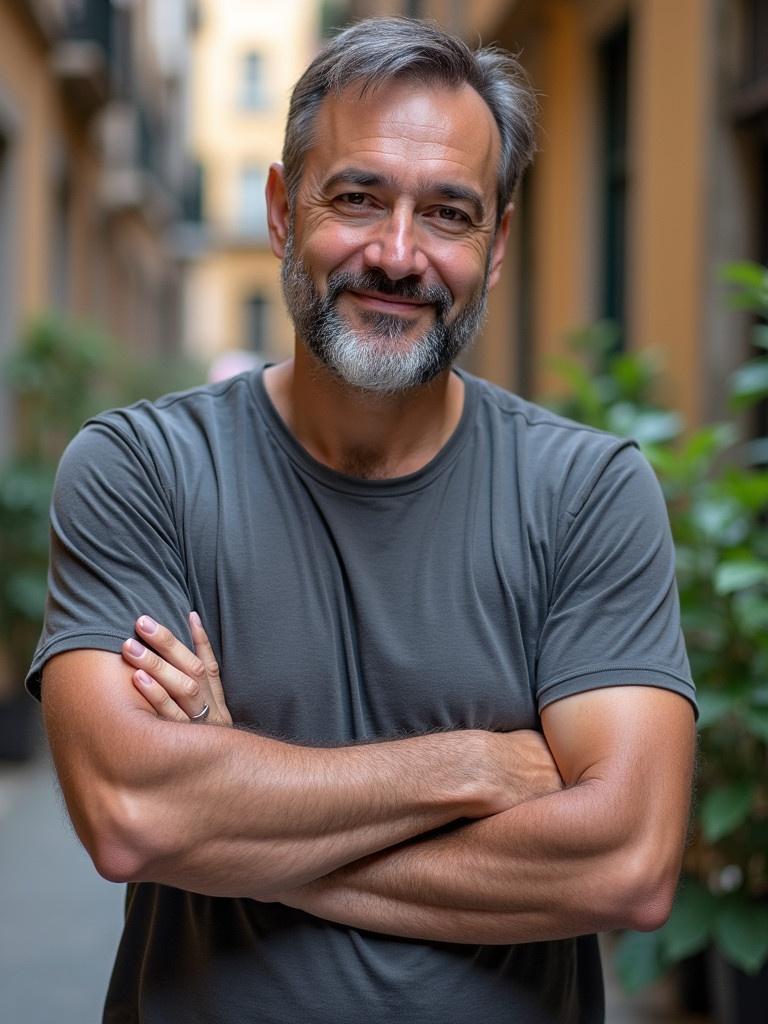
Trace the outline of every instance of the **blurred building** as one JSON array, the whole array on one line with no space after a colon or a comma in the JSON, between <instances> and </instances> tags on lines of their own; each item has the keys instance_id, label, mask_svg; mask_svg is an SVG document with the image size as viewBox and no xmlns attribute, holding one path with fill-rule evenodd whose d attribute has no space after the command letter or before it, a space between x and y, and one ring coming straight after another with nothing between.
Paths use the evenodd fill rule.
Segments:
<instances>
[{"instance_id":1,"label":"blurred building","mask_svg":"<svg viewBox=\"0 0 768 1024\"><path fill-rule=\"evenodd\" d=\"M505 277L493 294L486 338L470 357L475 370L524 393L540 395L554 387L550 358L562 351L568 333L603 317L621 324L623 345L631 348L648 347L663 352L670 399L693 423L723 415L725 376L749 354L745 321L728 308L718 268L732 258L768 261L768 4L763 0L478 0L466 4L451 0L357 0L349 5L352 16L391 12L435 19L473 41L496 42L519 54L540 96L539 155L520 192Z\"/></svg>"},{"instance_id":2,"label":"blurred building","mask_svg":"<svg viewBox=\"0 0 768 1024\"><path fill-rule=\"evenodd\" d=\"M0 358L13 346L32 315L50 309L96 322L124 343L147 353L175 348L179 335L179 272L167 230L178 214L178 200L184 175L183 119L185 68L186 0L4 0L0 5ZM0 444L7 451L12 433L10 411L0 389Z\"/></svg>"},{"instance_id":3,"label":"blurred building","mask_svg":"<svg viewBox=\"0 0 768 1024\"><path fill-rule=\"evenodd\" d=\"M294 333L281 299L279 264L269 248L264 192L270 163L280 160L285 122L291 88L321 44L321 6L317 0L241 0L237 3L198 0L195 9L195 29L191 47L190 143L195 169L188 189L185 220L178 230L179 251L185 262L185 343L190 352L209 361L232 349L254 352L264 358L277 358L292 353Z\"/></svg>"}]
</instances>

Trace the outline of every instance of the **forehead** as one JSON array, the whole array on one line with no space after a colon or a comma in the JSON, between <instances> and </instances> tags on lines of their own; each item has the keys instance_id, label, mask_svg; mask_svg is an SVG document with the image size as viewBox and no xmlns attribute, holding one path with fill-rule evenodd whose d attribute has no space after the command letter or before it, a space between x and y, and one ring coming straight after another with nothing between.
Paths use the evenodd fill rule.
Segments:
<instances>
[{"instance_id":1,"label":"forehead","mask_svg":"<svg viewBox=\"0 0 768 1024\"><path fill-rule=\"evenodd\" d=\"M495 195L500 146L499 132L491 111L477 92L466 84L456 87L396 81L371 90L361 97L353 84L338 96L327 97L321 106L315 125L315 142L305 160L304 179L315 183L336 173L346 166L365 167L399 181L407 188L409 180L447 180L479 189L490 198Z\"/></svg>"}]
</instances>

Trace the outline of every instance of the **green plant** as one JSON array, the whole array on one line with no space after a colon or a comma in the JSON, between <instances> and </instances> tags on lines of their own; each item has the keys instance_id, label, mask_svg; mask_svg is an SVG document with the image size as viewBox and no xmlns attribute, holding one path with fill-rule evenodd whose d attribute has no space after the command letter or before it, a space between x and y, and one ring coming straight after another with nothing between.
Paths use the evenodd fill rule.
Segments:
<instances>
[{"instance_id":1,"label":"green plant","mask_svg":"<svg viewBox=\"0 0 768 1024\"><path fill-rule=\"evenodd\" d=\"M572 392L563 409L571 416L638 440L656 471L665 493L676 550L682 620L699 702L699 772L696 799L683 876L669 921L655 933L624 933L617 948L617 969L626 989L641 988L678 961L714 943L728 962L750 974L768 962L768 469L768 439L741 440L736 420L706 427L683 436L680 421L653 401L659 367L645 354L612 354L605 326L585 333L577 342L588 362L577 369L569 362L567 373ZM768 396L768 329L761 324L754 329L755 356L737 370L730 382L731 407L742 418ZM768 317L768 270L753 264L732 264L723 272L738 307Z\"/></svg>"},{"instance_id":2,"label":"green plant","mask_svg":"<svg viewBox=\"0 0 768 1024\"><path fill-rule=\"evenodd\" d=\"M66 444L86 418L100 410L196 383L202 376L200 368L177 359L139 361L101 332L87 325L49 314L30 323L18 347L4 365L8 388L17 411L15 452L0 468L0 646L5 654L9 678L4 684L6 691L18 692L41 626L45 599L48 552L48 511L56 464Z\"/></svg>"}]
</instances>

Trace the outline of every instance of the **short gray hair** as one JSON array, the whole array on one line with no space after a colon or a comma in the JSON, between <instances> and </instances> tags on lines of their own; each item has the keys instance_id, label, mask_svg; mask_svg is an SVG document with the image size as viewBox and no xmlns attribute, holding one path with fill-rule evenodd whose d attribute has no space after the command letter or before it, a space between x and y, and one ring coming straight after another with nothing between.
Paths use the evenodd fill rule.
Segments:
<instances>
[{"instance_id":1,"label":"short gray hair","mask_svg":"<svg viewBox=\"0 0 768 1024\"><path fill-rule=\"evenodd\" d=\"M370 18L348 27L333 38L311 63L296 84L291 97L282 157L289 202L292 210L302 176L305 156L314 143L314 127L321 104L328 94L338 95L351 84L359 85L361 97L367 91L392 80L412 80L425 84L437 83L455 87L466 84L474 88L488 106L497 124L501 140L501 155L497 178L497 223L513 196L516 187L535 150L536 99L519 62L508 52L493 46L471 50L463 40L446 32L436 24L404 18Z\"/></svg>"}]
</instances>

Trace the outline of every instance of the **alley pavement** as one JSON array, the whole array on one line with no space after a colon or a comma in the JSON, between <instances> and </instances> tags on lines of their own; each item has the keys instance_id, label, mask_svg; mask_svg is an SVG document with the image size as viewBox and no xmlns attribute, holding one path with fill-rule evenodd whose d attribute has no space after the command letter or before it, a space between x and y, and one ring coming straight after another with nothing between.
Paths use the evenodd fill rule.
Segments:
<instances>
[{"instance_id":1,"label":"alley pavement","mask_svg":"<svg viewBox=\"0 0 768 1024\"><path fill-rule=\"evenodd\" d=\"M99 1024L113 958L120 932L124 886L107 882L97 874L70 825L41 733L38 754L31 762L21 765L0 764L0 1007L2 1024ZM610 955L605 955L607 991L607 1024L707 1024L703 1018L684 1018L674 1007L669 985L655 987L628 1001L619 991L610 971Z\"/></svg>"},{"instance_id":2,"label":"alley pavement","mask_svg":"<svg viewBox=\"0 0 768 1024\"><path fill-rule=\"evenodd\" d=\"M73 832L41 738L38 757L24 765L0 765L0 997L0 1020L5 1024L97 1024L101 1021L103 1001L121 926L124 887L107 882L98 875Z\"/></svg>"}]
</instances>

